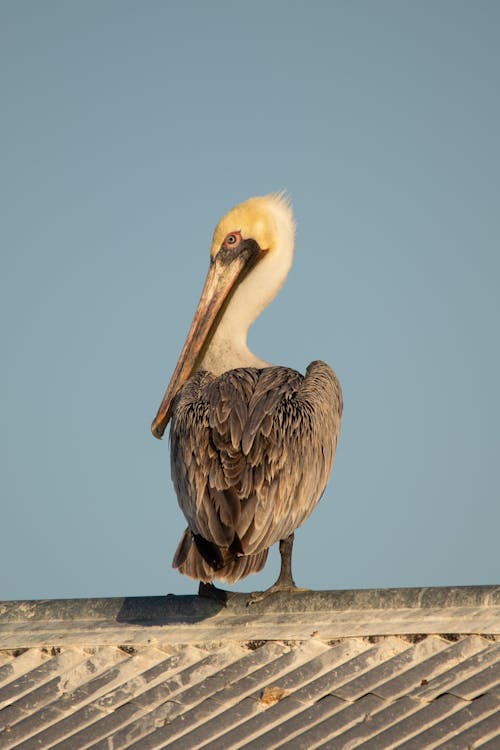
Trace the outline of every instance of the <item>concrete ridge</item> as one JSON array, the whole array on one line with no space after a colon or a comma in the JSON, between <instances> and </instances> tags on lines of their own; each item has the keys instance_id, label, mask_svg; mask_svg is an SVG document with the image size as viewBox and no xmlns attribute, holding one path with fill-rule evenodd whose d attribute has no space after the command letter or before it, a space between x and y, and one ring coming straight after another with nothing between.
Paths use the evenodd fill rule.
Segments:
<instances>
[{"instance_id":1,"label":"concrete ridge","mask_svg":"<svg viewBox=\"0 0 500 750\"><path fill-rule=\"evenodd\" d=\"M118 623L151 624L161 625L184 622L195 622L212 617L221 611L229 616L248 615L250 611L253 615L334 613L362 611L454 609L479 609L500 606L500 586L488 585L471 586L374 589L279 592L249 606L249 594L228 592L228 599L226 604L205 597L186 595L175 595L135 597L87 598L40 600L0 601L0 624L15 623L77 621L91 623L111 620Z\"/></svg>"}]
</instances>

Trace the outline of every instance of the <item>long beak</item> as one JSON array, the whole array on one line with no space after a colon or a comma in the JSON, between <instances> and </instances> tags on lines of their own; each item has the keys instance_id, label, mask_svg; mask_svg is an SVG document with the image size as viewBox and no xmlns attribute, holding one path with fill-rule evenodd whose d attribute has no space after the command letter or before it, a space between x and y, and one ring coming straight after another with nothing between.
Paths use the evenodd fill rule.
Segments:
<instances>
[{"instance_id":1,"label":"long beak","mask_svg":"<svg viewBox=\"0 0 500 750\"><path fill-rule=\"evenodd\" d=\"M230 261L216 259L211 263L199 303L185 343L174 372L163 399L151 427L152 433L156 438L161 439L170 419L174 400L184 384L194 371L220 311L238 281L248 270L253 253L243 252L232 257Z\"/></svg>"}]
</instances>

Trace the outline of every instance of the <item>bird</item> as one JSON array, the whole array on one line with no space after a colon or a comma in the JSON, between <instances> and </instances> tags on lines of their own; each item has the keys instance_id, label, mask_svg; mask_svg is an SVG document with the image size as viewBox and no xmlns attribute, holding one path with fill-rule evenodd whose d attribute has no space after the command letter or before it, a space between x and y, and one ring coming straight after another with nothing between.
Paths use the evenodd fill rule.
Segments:
<instances>
[{"instance_id":1,"label":"bird","mask_svg":"<svg viewBox=\"0 0 500 750\"><path fill-rule=\"evenodd\" d=\"M170 420L170 452L171 474L178 502L188 524L173 558L173 568L199 582L199 593L209 595L217 580L232 584L264 568L270 547L279 542L281 561L279 577L267 593L297 590L291 566L294 532L313 512L329 481L340 431L343 407L341 386L335 372L320 359L310 363L304 375L289 367L273 365L255 355L246 345L249 327L280 291L292 265L295 240L295 222L289 196L284 192L250 198L234 207L217 223L211 244L209 269L195 316L173 374L151 428L154 436L161 439Z\"/></svg>"}]
</instances>

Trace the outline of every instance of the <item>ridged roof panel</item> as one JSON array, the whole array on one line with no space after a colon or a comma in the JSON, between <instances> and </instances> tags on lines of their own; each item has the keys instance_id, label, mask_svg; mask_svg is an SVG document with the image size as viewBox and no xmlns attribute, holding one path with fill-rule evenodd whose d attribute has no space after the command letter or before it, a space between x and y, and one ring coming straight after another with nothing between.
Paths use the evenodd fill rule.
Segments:
<instances>
[{"instance_id":1,"label":"ridged roof panel","mask_svg":"<svg viewBox=\"0 0 500 750\"><path fill-rule=\"evenodd\" d=\"M181 646L97 647L32 648L22 652L3 652L0 692L0 748L5 749L53 748L71 750L90 747L102 750L129 748L148 750L167 748L174 750L257 748L360 748L364 750L434 748L479 747L500 733L500 643L493 637L466 635L448 639L437 634L425 637L385 636L374 638L346 638L329 644L313 637L308 642L220 643Z\"/></svg>"}]
</instances>

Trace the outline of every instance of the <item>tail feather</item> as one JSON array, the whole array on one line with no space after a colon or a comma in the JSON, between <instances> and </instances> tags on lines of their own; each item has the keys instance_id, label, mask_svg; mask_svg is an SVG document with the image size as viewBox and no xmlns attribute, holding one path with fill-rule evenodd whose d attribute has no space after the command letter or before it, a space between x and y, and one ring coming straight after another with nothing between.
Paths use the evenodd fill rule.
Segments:
<instances>
[{"instance_id":1,"label":"tail feather","mask_svg":"<svg viewBox=\"0 0 500 750\"><path fill-rule=\"evenodd\" d=\"M230 583L234 583L250 574L258 572L264 567L268 553L267 549L251 555L241 555L237 556L229 549L224 549L217 547L217 552L213 549L216 545L196 535L188 528L184 533L177 548L172 565L181 573L191 578L208 583L216 579Z\"/></svg>"}]
</instances>

